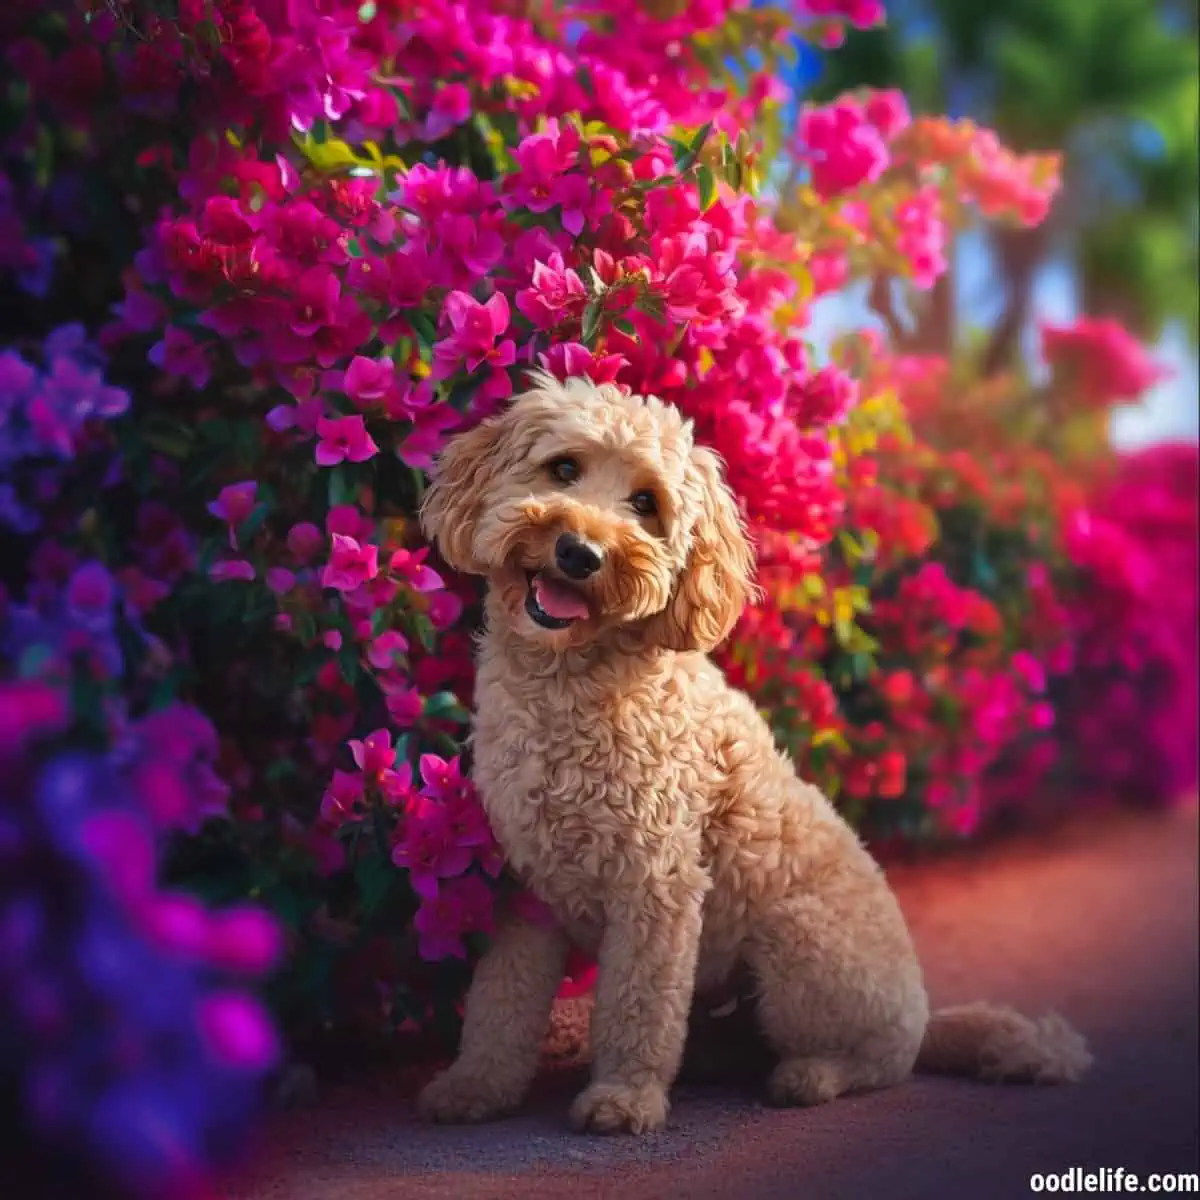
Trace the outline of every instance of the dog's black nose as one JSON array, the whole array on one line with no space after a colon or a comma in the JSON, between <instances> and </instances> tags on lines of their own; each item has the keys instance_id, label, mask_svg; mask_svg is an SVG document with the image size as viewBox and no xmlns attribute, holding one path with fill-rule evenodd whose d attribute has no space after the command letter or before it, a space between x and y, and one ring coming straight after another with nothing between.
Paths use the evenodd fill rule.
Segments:
<instances>
[{"instance_id":1,"label":"dog's black nose","mask_svg":"<svg viewBox=\"0 0 1200 1200\"><path fill-rule=\"evenodd\" d=\"M602 562L602 556L599 550L573 533L563 533L557 540L555 547L555 559L557 567L569 578L577 580L586 579L600 569Z\"/></svg>"}]
</instances>

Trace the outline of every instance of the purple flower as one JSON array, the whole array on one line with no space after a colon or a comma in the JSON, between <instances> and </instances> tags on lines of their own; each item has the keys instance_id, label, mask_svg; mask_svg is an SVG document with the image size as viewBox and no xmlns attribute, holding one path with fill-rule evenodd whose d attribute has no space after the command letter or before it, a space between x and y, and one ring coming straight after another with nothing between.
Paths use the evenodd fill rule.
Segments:
<instances>
[{"instance_id":1,"label":"purple flower","mask_svg":"<svg viewBox=\"0 0 1200 1200\"><path fill-rule=\"evenodd\" d=\"M168 374L187 379L194 389L201 390L208 383L212 373L207 347L197 341L189 334L172 326L167 326L161 339L151 349L148 356L150 361Z\"/></svg>"}]
</instances>

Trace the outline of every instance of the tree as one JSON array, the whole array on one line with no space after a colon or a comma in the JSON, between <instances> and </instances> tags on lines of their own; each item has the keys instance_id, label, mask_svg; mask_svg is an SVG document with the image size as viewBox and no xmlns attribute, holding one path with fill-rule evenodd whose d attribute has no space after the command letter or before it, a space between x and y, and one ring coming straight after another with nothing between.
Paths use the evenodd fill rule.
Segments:
<instances>
[{"instance_id":1,"label":"tree","mask_svg":"<svg viewBox=\"0 0 1200 1200\"><path fill-rule=\"evenodd\" d=\"M889 8L889 27L850 35L841 53L831 56L816 96L821 99L858 85L903 88L918 111L971 115L995 127L1006 143L1023 152L1065 148L1064 186L1050 221L1032 230L1002 230L990 236L1006 305L980 350L982 369L991 374L1012 364L1029 318L1033 289L1040 268L1051 255L1067 254L1076 268L1086 308L1094 313L1118 317L1146 338L1155 338L1169 321L1182 320L1197 339L1197 55L1195 1L1150 4L1143 0L1012 0L987 6L952 0L899 0ZM966 342L954 319L953 276L948 273L919 307L911 345L922 351L945 352Z\"/></svg>"}]
</instances>

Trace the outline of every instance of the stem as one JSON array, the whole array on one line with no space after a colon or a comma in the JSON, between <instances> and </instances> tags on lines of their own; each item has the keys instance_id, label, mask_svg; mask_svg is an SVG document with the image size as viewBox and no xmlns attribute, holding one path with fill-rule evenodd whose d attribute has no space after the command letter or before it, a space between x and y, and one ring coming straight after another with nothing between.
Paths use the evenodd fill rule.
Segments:
<instances>
[{"instance_id":1,"label":"stem","mask_svg":"<svg viewBox=\"0 0 1200 1200\"><path fill-rule=\"evenodd\" d=\"M982 360L983 377L991 377L1006 369L1014 358L1019 347L1019 340L1031 314L1033 286L1037 270L1043 259L1046 246L1046 234L1043 226L1032 229L1001 230L997 235L997 256L1007 284L1008 300L1004 313L995 328Z\"/></svg>"}]
</instances>

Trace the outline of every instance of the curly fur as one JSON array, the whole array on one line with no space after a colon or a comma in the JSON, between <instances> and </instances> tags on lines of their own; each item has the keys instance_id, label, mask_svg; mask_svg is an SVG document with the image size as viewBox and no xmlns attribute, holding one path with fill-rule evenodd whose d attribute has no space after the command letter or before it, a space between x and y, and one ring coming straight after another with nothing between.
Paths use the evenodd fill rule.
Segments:
<instances>
[{"instance_id":1,"label":"curly fur","mask_svg":"<svg viewBox=\"0 0 1200 1200\"><path fill-rule=\"evenodd\" d=\"M421 1094L419 1111L433 1121L483 1120L516 1108L530 1083L570 941L598 956L599 970L592 1025L593 1083L576 1099L571 1116L579 1128L641 1132L662 1126L682 1053L691 1001L748 966L756 980L758 1020L777 1058L767 1089L777 1104L817 1104L847 1092L897 1084L916 1067L993 1078L1075 1080L1090 1062L1083 1039L1057 1017L1034 1022L1006 1009L977 1004L930 1015L921 973L905 921L879 867L822 794L798 777L748 697L730 687L705 654L726 638L752 591L753 552L714 453L693 445L690 426L670 405L578 379L562 384L541 375L509 409L448 445L423 510L425 527L451 565L489 580L472 740L475 781L511 868L554 910L556 929L505 916L469 990L459 1058ZM554 574L554 542L562 532L576 532L604 551L603 567L577 589L589 612L563 629L544 629L525 608L534 573ZM578 478L565 485L546 466L567 454L579 467ZM637 489L654 491L658 512L639 516L628 499Z\"/></svg>"}]
</instances>

